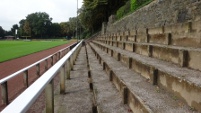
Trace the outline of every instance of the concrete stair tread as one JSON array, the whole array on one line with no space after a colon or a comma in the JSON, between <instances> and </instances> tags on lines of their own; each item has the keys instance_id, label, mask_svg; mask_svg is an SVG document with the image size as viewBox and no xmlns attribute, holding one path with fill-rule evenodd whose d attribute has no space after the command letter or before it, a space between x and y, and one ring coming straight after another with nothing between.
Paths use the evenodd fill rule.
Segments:
<instances>
[{"instance_id":1,"label":"concrete stair tread","mask_svg":"<svg viewBox=\"0 0 201 113\"><path fill-rule=\"evenodd\" d=\"M153 43L149 43L139 42L125 41L117 41L119 42L132 43L142 45L150 45L159 47L168 48L181 50L194 51L201 52L201 48L200 48L196 47L198 48L194 47L186 47L182 46L170 45L161 44Z\"/></svg>"},{"instance_id":2,"label":"concrete stair tread","mask_svg":"<svg viewBox=\"0 0 201 113\"><path fill-rule=\"evenodd\" d=\"M194 51L201 52L201 48L197 47L188 47L177 45L171 45L163 44L148 42L150 43L141 42L127 41L120 41L112 40L108 39L107 41L116 42L125 43L129 43L133 44L134 42L134 44L143 45L149 45L161 47L175 49L181 50ZM103 39L99 39L97 40L106 41Z\"/></svg>"},{"instance_id":3,"label":"concrete stair tread","mask_svg":"<svg viewBox=\"0 0 201 113\"><path fill-rule=\"evenodd\" d=\"M94 89L96 95L97 105L99 108L99 112L104 113L127 113L130 109L128 106L123 104L121 97L118 91L114 86L109 80L109 79L107 75L103 70L101 65L99 63L95 57L93 52L92 51L88 46L87 48L88 56L91 73L93 81L93 85Z\"/></svg>"},{"instance_id":4,"label":"concrete stair tread","mask_svg":"<svg viewBox=\"0 0 201 113\"><path fill-rule=\"evenodd\" d=\"M201 72L199 71L187 68L183 68L176 65L172 63L156 59L157 58L153 58L137 54L129 51L123 50L122 49L107 45L102 43L96 42L97 43L98 43L104 46L112 49L122 54L126 55L135 59L138 61L143 63L144 64L149 65L155 67L159 70L161 70L172 75L177 78L181 79L181 80L189 82L191 84L195 84L197 86L201 87Z\"/></svg>"},{"instance_id":5,"label":"concrete stair tread","mask_svg":"<svg viewBox=\"0 0 201 113\"><path fill-rule=\"evenodd\" d=\"M190 107L185 104L181 101L177 99L174 99L174 96L170 94L165 91L160 89L156 86L152 86L146 79L133 71L129 69L121 63L117 61L92 44L91 44L95 49L101 56L104 61L107 62L107 63L121 80L123 80L127 87L138 97L142 99L142 100L145 104L147 106L154 112L164 112L162 113L168 112L166 113L175 112L180 112L178 113L187 112L192 112L194 111L190 110Z\"/></svg>"}]
</instances>

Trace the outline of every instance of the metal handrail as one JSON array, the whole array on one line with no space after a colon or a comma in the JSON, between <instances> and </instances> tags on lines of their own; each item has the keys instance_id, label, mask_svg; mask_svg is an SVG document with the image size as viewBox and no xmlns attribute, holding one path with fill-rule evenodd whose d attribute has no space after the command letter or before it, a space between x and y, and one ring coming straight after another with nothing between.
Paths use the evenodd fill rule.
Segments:
<instances>
[{"instance_id":1,"label":"metal handrail","mask_svg":"<svg viewBox=\"0 0 201 113\"><path fill-rule=\"evenodd\" d=\"M35 66L37 67L37 72L38 76L42 76L40 74L40 64L45 61L46 65L45 63L45 71L47 71L49 67L48 66L48 59L52 59L51 63L51 67L54 63L54 55L56 55L57 57L58 53L60 58L62 57L62 53L66 51L64 50L68 50L68 51L78 43L74 43L67 47L62 49L62 50L56 52L51 55L47 56L47 57L40 60L20 70L0 80L1 90L1 95L2 103L6 105L10 104L9 103L8 85L8 81L13 78L20 75L20 73L24 73L24 79L23 77L24 85L27 87L29 87L29 77L28 70ZM59 60L57 59L56 59L57 61Z\"/></svg>"},{"instance_id":2,"label":"metal handrail","mask_svg":"<svg viewBox=\"0 0 201 113\"><path fill-rule=\"evenodd\" d=\"M61 59L47 71L30 86L23 92L11 103L4 109L3 110L1 113L23 113L27 111L30 107L36 100L45 88L48 93L46 93L47 97L51 97L46 100L48 103L46 103L46 112L53 112L54 108L51 107L54 107L54 103L52 103L54 98L51 98L53 97L54 93L53 83L52 81L53 79L56 75L58 71L62 71L60 73L60 78L65 78L60 81L60 92L65 92L65 84L66 68L73 68L70 66L74 64L73 63L81 47L83 40L78 44ZM64 87L61 86L64 84ZM69 65L68 67L66 66Z\"/></svg>"}]
</instances>

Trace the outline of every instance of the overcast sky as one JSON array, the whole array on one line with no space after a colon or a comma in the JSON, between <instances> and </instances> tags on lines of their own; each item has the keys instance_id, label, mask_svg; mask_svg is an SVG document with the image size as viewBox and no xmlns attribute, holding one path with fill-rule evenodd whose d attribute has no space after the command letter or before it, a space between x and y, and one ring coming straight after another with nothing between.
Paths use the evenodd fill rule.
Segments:
<instances>
[{"instance_id":1,"label":"overcast sky","mask_svg":"<svg viewBox=\"0 0 201 113\"><path fill-rule=\"evenodd\" d=\"M25 19L27 15L32 13L39 12L45 12L49 14L49 16L53 18L52 22L58 22L58 23L62 22L66 22L71 17L76 17L77 5L77 0L0 0L0 27L1 25L4 30L10 30L12 26L12 25L17 24L19 25L19 21L22 19ZM78 8L80 8L82 4L83 0L78 0Z\"/></svg>"}]
</instances>

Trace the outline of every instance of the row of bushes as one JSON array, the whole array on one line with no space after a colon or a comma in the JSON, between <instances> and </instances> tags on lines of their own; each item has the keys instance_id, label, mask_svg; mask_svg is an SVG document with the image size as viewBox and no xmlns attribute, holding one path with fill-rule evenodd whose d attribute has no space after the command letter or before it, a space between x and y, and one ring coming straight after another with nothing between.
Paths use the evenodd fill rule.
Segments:
<instances>
[{"instance_id":1,"label":"row of bushes","mask_svg":"<svg viewBox=\"0 0 201 113\"><path fill-rule=\"evenodd\" d=\"M119 19L130 13L131 13L140 8L148 4L152 1L154 0L128 0L125 4L125 5L120 8L119 7L119 11L118 9L116 15L117 19Z\"/></svg>"}]
</instances>

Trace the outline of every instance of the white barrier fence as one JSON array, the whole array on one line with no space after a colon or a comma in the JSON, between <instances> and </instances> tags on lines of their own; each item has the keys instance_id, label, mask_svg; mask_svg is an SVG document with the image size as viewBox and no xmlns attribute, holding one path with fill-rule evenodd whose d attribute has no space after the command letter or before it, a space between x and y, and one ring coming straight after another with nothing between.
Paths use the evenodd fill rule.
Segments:
<instances>
[{"instance_id":1,"label":"white barrier fence","mask_svg":"<svg viewBox=\"0 0 201 113\"><path fill-rule=\"evenodd\" d=\"M23 92L12 102L4 109L3 108L2 113L23 113L27 111L36 100L39 96L41 93L41 92L45 90L46 106L46 112L49 113L53 113L54 111L54 84L53 79L58 73L59 71L60 81L60 93L65 93L65 84L66 78L70 78L70 71L73 66L73 64L82 45L83 41L80 41L79 43L54 65L48 70L39 78ZM7 81L13 77L15 76L13 75L14 76L10 76L1 80L0 81L2 89L2 95L3 101L8 103L8 96ZM36 65L39 63L35 63L30 66L24 69L17 73L25 72L26 74L26 70L31 67ZM26 79L23 81L27 81L27 77L25 76ZM43 59L43 61L45 60L47 59ZM47 57L48 58L52 56ZM37 61L40 62L42 61Z\"/></svg>"}]
</instances>

